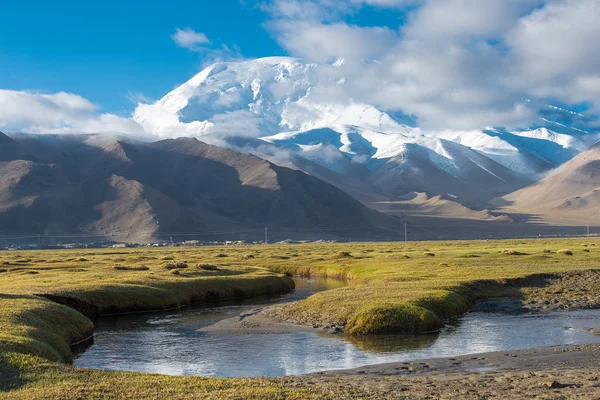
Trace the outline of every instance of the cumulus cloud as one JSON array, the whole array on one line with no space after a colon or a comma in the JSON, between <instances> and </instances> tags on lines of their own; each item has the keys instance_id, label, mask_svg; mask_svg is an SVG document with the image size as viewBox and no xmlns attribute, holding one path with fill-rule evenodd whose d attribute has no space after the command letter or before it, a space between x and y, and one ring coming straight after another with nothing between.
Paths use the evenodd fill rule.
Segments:
<instances>
[{"instance_id":1,"label":"cumulus cloud","mask_svg":"<svg viewBox=\"0 0 600 400\"><path fill-rule=\"evenodd\" d=\"M174 34L171 36L174 42L180 47L185 48L192 51L201 51L203 45L211 44L209 40L205 34L201 32L197 32L190 27L182 28L177 28Z\"/></svg>"},{"instance_id":2,"label":"cumulus cloud","mask_svg":"<svg viewBox=\"0 0 600 400\"><path fill-rule=\"evenodd\" d=\"M448 43L459 43L465 40L478 40L497 39L514 26L522 15L528 13L534 8L542 4L544 0L428 0L419 8L412 13L408 23L402 30L408 38L417 39L429 42Z\"/></svg>"},{"instance_id":3,"label":"cumulus cloud","mask_svg":"<svg viewBox=\"0 0 600 400\"><path fill-rule=\"evenodd\" d=\"M278 40L290 53L315 62L326 63L341 58L359 60L367 58L379 58L387 52L397 39L397 33L387 27L363 27L348 25L343 23L323 24L310 21L300 23L287 20L281 20L273 24L273 28L278 32Z\"/></svg>"},{"instance_id":4,"label":"cumulus cloud","mask_svg":"<svg viewBox=\"0 0 600 400\"><path fill-rule=\"evenodd\" d=\"M266 26L285 49L292 55L323 64L343 57L344 63L332 73L338 73L343 86L322 88L332 100L363 102L376 105L388 111L396 111L415 116L420 126L431 129L450 128L470 129L490 126L525 127L534 122L537 112L531 99L557 99L575 104L583 102L594 104L597 110L600 103L600 51L595 42L600 35L600 26L595 20L600 10L600 3L595 0L271 0L262 8L269 13L271 20ZM395 29L382 26L359 26L348 23L346 16L357 12L363 7L398 9L406 22ZM323 68L323 82L330 82L332 71Z\"/></svg>"},{"instance_id":5,"label":"cumulus cloud","mask_svg":"<svg viewBox=\"0 0 600 400\"><path fill-rule=\"evenodd\" d=\"M4 90L0 89L0 128L35 133L92 133L113 132L139 134L143 133L143 129L140 125L128 118L124 118L111 114L99 113L97 106L79 95L62 92L51 94L47 94L24 91Z\"/></svg>"},{"instance_id":6,"label":"cumulus cloud","mask_svg":"<svg viewBox=\"0 0 600 400\"><path fill-rule=\"evenodd\" d=\"M262 0L259 7L269 16L265 27L289 54L319 65L309 70L311 87L304 101L322 105L371 104L389 113L408 116L424 129L479 129L491 126L526 127L535 122L539 106L555 100L576 105L585 102L593 111L600 112L600 26L597 22L600 6L599 0ZM232 135L255 137L285 125L284 121L263 121L255 108L236 110L240 93L230 92L214 101L220 109L204 121L181 121L177 112L165 111L158 103L152 104L140 94L130 93L129 98L139 103L133 120L99 112L96 106L82 97L67 93L45 94L0 90L0 126L16 126L29 131L101 131L140 132L142 124L147 132L170 136L211 134L217 137ZM189 28L180 28L171 36L178 46L202 53L204 61L241 59L241 52L236 48L211 44L206 35ZM398 26L361 25L352 16L366 8L375 13L383 9L389 15L398 15ZM284 101L295 87L293 82L283 79L267 87L272 98ZM301 103L287 105L287 110L301 116Z\"/></svg>"},{"instance_id":7,"label":"cumulus cloud","mask_svg":"<svg viewBox=\"0 0 600 400\"><path fill-rule=\"evenodd\" d=\"M507 34L506 41L510 51L508 59L510 69L509 82L517 88L541 97L549 96L572 102L591 102L599 112L600 108L600 49L597 44L600 37L600 25L597 18L600 13L600 2L593 0L558 0L552 2L521 19L515 28Z\"/></svg>"}]
</instances>

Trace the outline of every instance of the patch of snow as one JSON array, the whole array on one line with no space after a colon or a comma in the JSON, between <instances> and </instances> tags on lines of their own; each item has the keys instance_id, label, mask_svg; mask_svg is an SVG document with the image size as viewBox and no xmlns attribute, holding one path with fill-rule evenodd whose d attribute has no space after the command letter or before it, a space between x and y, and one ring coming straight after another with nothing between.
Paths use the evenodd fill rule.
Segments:
<instances>
[{"instance_id":1,"label":"patch of snow","mask_svg":"<svg viewBox=\"0 0 600 400\"><path fill-rule=\"evenodd\" d=\"M334 163L354 162L380 166L387 159L406 156L408 152L426 149L432 161L440 168L456 176L461 176L457 166L470 161L486 172L498 178L490 169L486 159L497 162L517 174L528 176L533 172L561 164L600 138L594 127L589 135L582 127L585 115L551 105L546 106L546 113L540 120L555 125L558 132L545 128L508 131L491 129L463 131L449 130L426 131L399 122L387 113L373 105L355 102L350 99L333 101L323 90L347 83L343 73L344 59L339 59L331 65L322 67L315 64L307 64L290 57L270 57L238 62L219 62L205 69L155 103L138 105L133 117L147 131L162 137L195 136L209 138L230 135L242 135L258 139L300 154L330 169L341 170ZM469 150L474 150L484 158L475 160ZM443 141L455 143L450 152ZM319 74L320 68L329 68L329 74ZM551 120L555 113L560 122Z\"/></svg>"}]
</instances>

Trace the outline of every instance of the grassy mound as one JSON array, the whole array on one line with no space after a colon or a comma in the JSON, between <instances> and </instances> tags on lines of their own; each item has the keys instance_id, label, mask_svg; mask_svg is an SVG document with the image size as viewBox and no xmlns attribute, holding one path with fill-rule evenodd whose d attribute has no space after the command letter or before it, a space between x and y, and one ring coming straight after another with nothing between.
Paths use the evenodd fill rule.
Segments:
<instances>
[{"instance_id":1,"label":"grassy mound","mask_svg":"<svg viewBox=\"0 0 600 400\"><path fill-rule=\"evenodd\" d=\"M219 269L219 267L215 265L211 264L202 263L197 265L198 268L207 271L218 271Z\"/></svg>"},{"instance_id":2,"label":"grassy mound","mask_svg":"<svg viewBox=\"0 0 600 400\"><path fill-rule=\"evenodd\" d=\"M168 263L164 265L164 268L168 270L181 269L189 268L187 262L175 262L173 263Z\"/></svg>"},{"instance_id":3,"label":"grassy mound","mask_svg":"<svg viewBox=\"0 0 600 400\"><path fill-rule=\"evenodd\" d=\"M67 362L71 361L72 355L70 348L70 344L82 340L90 336L93 330L93 323L87 318L73 308L55 303L55 302L34 296L12 295L0 294L0 353L19 353L37 356L52 361L58 361Z\"/></svg>"},{"instance_id":4,"label":"grassy mound","mask_svg":"<svg viewBox=\"0 0 600 400\"><path fill-rule=\"evenodd\" d=\"M136 266L130 267L132 266L119 265L117 265L113 267L115 270L126 271L148 271L149 269L149 267L144 265L140 266Z\"/></svg>"},{"instance_id":5,"label":"grassy mound","mask_svg":"<svg viewBox=\"0 0 600 400\"><path fill-rule=\"evenodd\" d=\"M372 304L359 309L357 313L348 321L346 328L347 333L354 335L362 335L395 333L412 333L433 331L442 327L443 323L436 314L425 308L415 305L398 303L400 304Z\"/></svg>"},{"instance_id":6,"label":"grassy mound","mask_svg":"<svg viewBox=\"0 0 600 400\"><path fill-rule=\"evenodd\" d=\"M587 257L584 251L575 257L577 262L565 263L558 254L542 253L544 249L566 244L579 246L578 240L517 240L511 241L428 243L428 249L420 249L414 244L353 244L352 254L369 254L368 258L360 257L327 259L327 253L339 254L334 251L344 245L332 245L320 251L310 246L303 250L312 254L311 258L279 263L271 268L279 272L293 275L312 276L344 277L350 281L349 287L318 293L305 300L280 307L272 314L277 317L309 324L334 325L345 328L344 333L351 335L364 335L382 333L428 331L440 326L445 319L467 312L477 299L498 296L523 296L510 282L533 275L561 272L577 269L596 268L600 266L600 262ZM436 263L431 262L428 255L421 258L419 254L435 253ZM520 255L513 259L506 255Z\"/></svg>"},{"instance_id":7,"label":"grassy mound","mask_svg":"<svg viewBox=\"0 0 600 400\"><path fill-rule=\"evenodd\" d=\"M505 249L501 251L502 254L509 255L526 255L526 254L516 250L512 249Z\"/></svg>"}]
</instances>

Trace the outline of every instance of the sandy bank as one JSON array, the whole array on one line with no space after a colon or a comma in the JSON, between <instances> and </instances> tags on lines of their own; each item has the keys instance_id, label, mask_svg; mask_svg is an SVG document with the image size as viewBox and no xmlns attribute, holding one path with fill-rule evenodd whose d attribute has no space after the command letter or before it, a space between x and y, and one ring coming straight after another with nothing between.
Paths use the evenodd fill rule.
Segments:
<instances>
[{"instance_id":1,"label":"sandy bank","mask_svg":"<svg viewBox=\"0 0 600 400\"><path fill-rule=\"evenodd\" d=\"M521 371L535 371L559 368L564 369L573 369L600 368L600 343L591 345L584 345L549 347L520 350L493 352L468 355L455 357L420 360L412 362L403 362L373 365L347 370L327 371L316 374L328 376L333 375L351 376L355 375L366 376L428 376L473 373L510 371L514 372Z\"/></svg>"},{"instance_id":2,"label":"sandy bank","mask_svg":"<svg viewBox=\"0 0 600 400\"><path fill-rule=\"evenodd\" d=\"M328 333L332 334L341 333L341 329L331 326L308 325L294 322L281 320L270 316L269 312L278 306L270 306L272 307L258 308L246 311L238 316L225 319L218 322L210 326L202 328L198 331L205 332L221 332L243 334L281 334L298 332L303 331L311 331L321 333Z\"/></svg>"}]
</instances>

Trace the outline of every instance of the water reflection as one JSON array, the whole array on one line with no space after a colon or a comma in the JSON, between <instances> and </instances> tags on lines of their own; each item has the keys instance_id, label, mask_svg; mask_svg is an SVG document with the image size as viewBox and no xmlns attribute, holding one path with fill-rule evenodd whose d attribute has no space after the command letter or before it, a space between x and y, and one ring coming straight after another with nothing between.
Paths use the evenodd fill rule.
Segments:
<instances>
[{"instance_id":1,"label":"water reflection","mask_svg":"<svg viewBox=\"0 0 600 400\"><path fill-rule=\"evenodd\" d=\"M450 324L437 335L402 335L361 338L347 338L337 335L318 334L311 332L298 332L282 334L234 334L222 332L197 332L198 329L261 304L297 300L322 290L345 286L342 282L320 280L316 281L298 280L297 291L290 295L273 298L215 304L210 307L147 315L142 314L103 319L99 321L93 345L77 357L74 364L79 367L159 373L174 375L245 376L273 376L301 374L331 369L352 368L370 364L453 356L490 351L568 344L600 342L600 337L579 331L579 329L600 326L600 309L541 315L476 312L468 314Z\"/></svg>"},{"instance_id":2,"label":"water reflection","mask_svg":"<svg viewBox=\"0 0 600 400\"><path fill-rule=\"evenodd\" d=\"M410 335L389 335L362 337L345 337L345 340L354 345L357 349L365 352L386 354L384 353L395 353L409 349L421 349L430 347L439 338L439 334Z\"/></svg>"}]
</instances>

